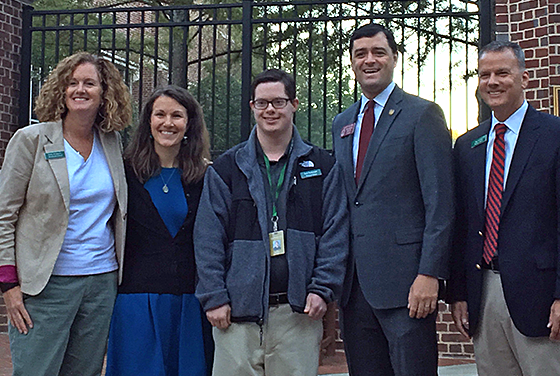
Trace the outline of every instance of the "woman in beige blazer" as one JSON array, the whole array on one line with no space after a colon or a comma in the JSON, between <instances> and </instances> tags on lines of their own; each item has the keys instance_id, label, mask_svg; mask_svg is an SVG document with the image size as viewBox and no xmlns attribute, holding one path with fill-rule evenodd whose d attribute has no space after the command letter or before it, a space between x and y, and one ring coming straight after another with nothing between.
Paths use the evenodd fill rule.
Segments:
<instances>
[{"instance_id":1,"label":"woman in beige blazer","mask_svg":"<svg viewBox=\"0 0 560 376\"><path fill-rule=\"evenodd\" d=\"M7 308L14 375L36 376L71 375L100 375L119 273L122 267L127 205L127 190L122 158L122 148L118 132L130 124L132 116L129 91L115 66L106 60L84 52L67 57L54 69L41 89L35 109L41 123L19 129L9 142L0 176L0 285Z\"/></svg>"}]
</instances>

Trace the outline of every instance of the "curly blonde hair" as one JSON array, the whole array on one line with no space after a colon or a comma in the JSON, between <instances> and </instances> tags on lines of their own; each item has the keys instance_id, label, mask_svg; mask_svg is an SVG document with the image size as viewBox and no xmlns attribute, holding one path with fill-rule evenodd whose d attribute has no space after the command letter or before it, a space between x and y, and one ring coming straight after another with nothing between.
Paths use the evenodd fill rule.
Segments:
<instances>
[{"instance_id":1,"label":"curly blonde hair","mask_svg":"<svg viewBox=\"0 0 560 376\"><path fill-rule=\"evenodd\" d=\"M41 89L35 103L35 112L40 122L58 121L64 119L67 113L65 93L70 82L74 71L80 64L91 63L96 67L102 85L102 103L98 111L96 123L101 130L108 132L122 130L132 123L132 110L130 94L128 88L124 83L119 71L110 61L86 52L78 52L62 60L50 74Z\"/></svg>"}]
</instances>

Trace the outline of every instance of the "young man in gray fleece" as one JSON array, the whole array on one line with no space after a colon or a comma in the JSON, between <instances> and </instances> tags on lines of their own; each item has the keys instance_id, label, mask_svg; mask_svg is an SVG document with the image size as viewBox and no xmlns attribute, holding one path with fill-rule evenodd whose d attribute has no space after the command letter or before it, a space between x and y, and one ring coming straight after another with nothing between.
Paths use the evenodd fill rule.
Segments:
<instances>
[{"instance_id":1,"label":"young man in gray fleece","mask_svg":"<svg viewBox=\"0 0 560 376\"><path fill-rule=\"evenodd\" d=\"M303 141L293 123L293 116L298 107L294 78L283 71L272 69L259 74L253 81L251 108L257 123L248 140L223 153L208 169L196 221L194 239L199 281L196 293L211 324L216 347L213 375L316 376L322 335L322 319L329 303L339 296L344 276L349 245L349 227L346 199L340 170L333 157L326 151Z\"/></svg>"}]
</instances>

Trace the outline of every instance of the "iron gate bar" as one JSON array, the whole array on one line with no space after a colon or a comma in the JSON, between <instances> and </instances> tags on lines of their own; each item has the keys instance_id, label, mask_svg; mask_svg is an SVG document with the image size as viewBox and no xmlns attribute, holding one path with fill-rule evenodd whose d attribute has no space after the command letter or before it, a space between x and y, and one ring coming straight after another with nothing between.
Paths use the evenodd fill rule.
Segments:
<instances>
[{"instance_id":1,"label":"iron gate bar","mask_svg":"<svg viewBox=\"0 0 560 376\"><path fill-rule=\"evenodd\" d=\"M31 31L32 17L32 12L33 8L29 5L23 4L22 15L22 30L21 63L20 89L19 104L19 114L18 119L20 128L29 123L30 104L31 90L31 60L32 42L30 33L25 31Z\"/></svg>"},{"instance_id":2,"label":"iron gate bar","mask_svg":"<svg viewBox=\"0 0 560 376\"><path fill-rule=\"evenodd\" d=\"M227 71L226 78L226 108L230 109L231 77L231 45L232 41L231 32L232 30L231 25L228 25L228 39L227 58L227 62L226 66ZM226 129L226 144L230 146L230 128L229 125ZM226 113L226 124L230 124L230 112L229 109ZM231 8L229 8L228 11L229 19L232 15Z\"/></svg>"},{"instance_id":3,"label":"iron gate bar","mask_svg":"<svg viewBox=\"0 0 560 376\"><path fill-rule=\"evenodd\" d=\"M251 113L249 105L249 101L251 100L250 83L252 80L252 53L242 53L241 72L241 80L242 84L241 97L241 112L240 137L242 141L248 139L251 129ZM252 26L253 8L250 0L244 0L243 2L242 45L246 51L252 51L253 47L252 38Z\"/></svg>"}]
</instances>

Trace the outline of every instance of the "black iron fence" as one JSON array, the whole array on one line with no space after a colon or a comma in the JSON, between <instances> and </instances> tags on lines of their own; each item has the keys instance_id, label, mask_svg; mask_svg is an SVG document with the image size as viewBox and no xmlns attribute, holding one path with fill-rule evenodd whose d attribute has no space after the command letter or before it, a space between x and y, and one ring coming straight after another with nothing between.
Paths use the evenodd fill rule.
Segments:
<instances>
[{"instance_id":1,"label":"black iron fence","mask_svg":"<svg viewBox=\"0 0 560 376\"><path fill-rule=\"evenodd\" d=\"M490 41L491 29L490 0L343 1L333 0L311 1L258 1L244 0L232 4L126 8L101 8L82 10L39 11L29 7L24 8L24 40L22 48L21 127L33 120L32 103L43 81L59 60L77 51L89 51L106 57L118 66L134 97L135 115L139 112L144 99L157 86L172 83L188 88L202 104L215 152L223 151L249 136L252 122L249 106L251 78L265 68L281 68L295 75L300 104L295 123L305 139L330 149L330 124L334 116L357 99L359 94L350 67L348 48L349 35L358 26L373 21L386 24L395 34L400 51L399 64L395 72L395 81L407 91L438 102L444 110L451 131L458 134L477 124L478 107L474 93L476 88L475 75L478 45Z\"/></svg>"}]
</instances>

